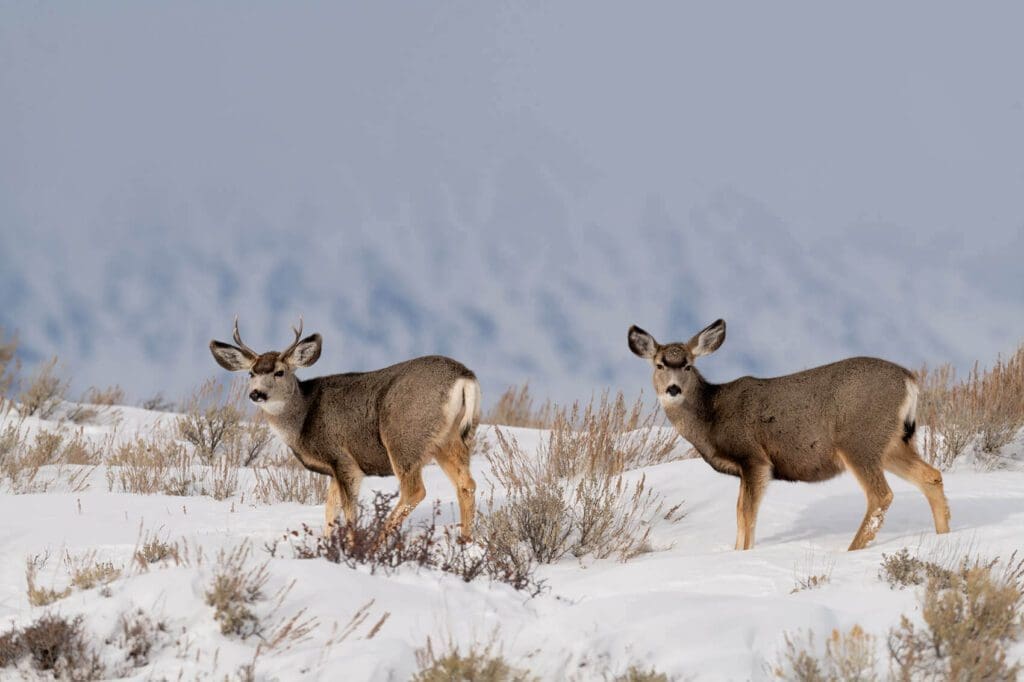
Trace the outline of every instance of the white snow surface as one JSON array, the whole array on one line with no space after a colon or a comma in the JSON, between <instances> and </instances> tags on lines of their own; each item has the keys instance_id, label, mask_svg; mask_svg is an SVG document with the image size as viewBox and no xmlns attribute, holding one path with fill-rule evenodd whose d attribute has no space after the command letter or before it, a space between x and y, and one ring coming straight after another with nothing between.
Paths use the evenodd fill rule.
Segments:
<instances>
[{"instance_id":1,"label":"white snow surface","mask_svg":"<svg viewBox=\"0 0 1024 682\"><path fill-rule=\"evenodd\" d=\"M320 529L324 513L320 506L252 504L243 487L234 499L108 493L102 467L91 473L88 491L0 496L0 624L25 624L48 612L81 616L108 663L123 659L123 651L102 642L116 635L120 614L139 609L169 626L146 667L128 670L129 679L223 679L254 659L259 638L239 639L222 635L204 598L218 551L251 540L255 562L269 561L269 595L294 582L275 617L280 621L302 610L319 623L308 639L285 651L262 651L256 661L257 679L406 680L417 670L415 653L430 637L437 647L450 640L464 646L492 641L508 660L545 680L603 680L635 664L660 670L674 679L741 680L766 678L784 643L784 634L813 630L820 636L858 624L876 636L882 661L885 635L903 613L918 620L916 590L894 591L877 577L881 555L909 547L912 551L963 552L1005 557L1024 547L1024 473L1019 466L1024 442L1023 433L1005 450L1007 467L987 473L960 469L944 476L952 514L952 532L936 537L925 497L904 481L889 479L896 496L874 545L855 554L844 551L864 514L864 497L853 478L845 475L822 484L775 483L769 487L760 512L755 550L734 552L736 479L716 473L700 459L682 460L630 472L663 497L667 508L682 501L683 518L673 522L658 517L652 532L653 550L629 561L570 559L539 569L549 589L534 599L503 584L472 582L428 570L402 570L390 577L319 560L296 560L286 549L272 559L263 546L304 524ZM68 580L60 557L94 551L101 558L128 565L143 527L202 551L207 559L199 566L154 568L144 573L129 571L105 590L78 591L46 607L30 607L26 594L26 557L49 552L52 558L38 578L40 585L61 588ZM443 523L456 523L454 490L436 465L423 473L429 498L443 502ZM135 409L124 409L121 434L147 428L162 416ZM791 593L796 579L834 564L830 582L819 589ZM361 492L365 501L377 490L394 491L395 479L368 477ZM483 493L492 479L485 457L474 457L472 469ZM509 428L522 445L534 448L545 432ZM338 634L369 601L368 618L341 642ZM411 515L412 523L427 519L431 506L425 502ZM481 427L480 437L494 441L493 427ZM90 427L89 437L103 437L106 427ZM369 631L386 614L390 614L373 638ZM261 615L270 612L269 600L255 607ZM28 419L30 428L46 426Z\"/></svg>"}]
</instances>

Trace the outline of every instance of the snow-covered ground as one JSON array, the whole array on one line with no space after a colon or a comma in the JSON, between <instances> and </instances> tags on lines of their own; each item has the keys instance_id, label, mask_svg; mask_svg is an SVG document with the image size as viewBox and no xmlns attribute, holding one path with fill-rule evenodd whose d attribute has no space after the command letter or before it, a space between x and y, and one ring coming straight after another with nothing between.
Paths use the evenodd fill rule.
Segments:
<instances>
[{"instance_id":1,"label":"snow-covered ground","mask_svg":"<svg viewBox=\"0 0 1024 682\"><path fill-rule=\"evenodd\" d=\"M628 561L573 559L539 569L549 589L533 599L504 585L409 569L387 576L317 560L297 560L286 550L272 558L263 547L304 524L321 528L322 507L292 504L258 505L242 494L220 502L207 497L147 496L108 492L102 466L91 473L87 491L0 496L0 623L24 625L47 611L81 616L111 667L125 655L116 645L119 616L138 609L168 625L145 667L126 670L131 679L224 679L255 659L259 637L242 640L222 635L204 596L212 578L217 551L251 541L254 564L269 560L268 595L294 583L271 617L272 599L255 607L272 624L302 612L317 623L307 639L287 648L260 651L256 661L257 679L405 680L417 669L415 652L427 642L494 642L507 659L545 680L610 678L635 663L683 679L761 679L777 658L785 633L811 629L821 634L858 624L878 637L880 655L886 633L904 613L917 619L915 590L894 591L877 577L881 555L904 548L1005 556L1024 547L1024 473L1019 466L1024 445L1021 433L1010 447L1008 468L990 472L954 471L945 476L954 530L944 537L935 537L924 496L904 482L891 479L895 497L884 526L871 548L855 553L844 552L864 512L863 494L849 475L817 485L776 483L770 486L760 513L755 550L734 552L736 480L716 473L700 460L677 461L630 472L663 497L668 507L682 501L683 519L657 521L652 532L654 550ZM132 571L103 589L76 591L46 607L30 607L26 592L26 558L48 552L51 558L36 578L42 586L62 588L69 581L61 557L96 551L98 557L128 567L141 529L189 547L191 564ZM430 465L424 474L429 499L441 499L445 523L454 523L454 491L440 470ZM797 578L832 567L831 581L821 588L791 593ZM155 415L132 409L122 419L121 432L153 423ZM362 498L395 488L394 478L366 478ZM474 474L485 493L490 477L486 458L473 460ZM521 444L536 443L541 433L513 429ZM413 513L412 522L427 519L431 506L425 503ZM483 427L480 436L494 442L493 428ZM105 427L91 427L91 437L101 437Z\"/></svg>"}]
</instances>

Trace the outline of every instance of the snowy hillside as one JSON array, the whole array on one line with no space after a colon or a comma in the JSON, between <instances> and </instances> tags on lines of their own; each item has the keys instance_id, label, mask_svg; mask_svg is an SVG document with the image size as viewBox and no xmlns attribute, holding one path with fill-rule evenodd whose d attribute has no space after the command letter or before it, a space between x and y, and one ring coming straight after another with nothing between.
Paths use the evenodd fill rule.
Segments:
<instances>
[{"instance_id":1,"label":"snowy hillside","mask_svg":"<svg viewBox=\"0 0 1024 682\"><path fill-rule=\"evenodd\" d=\"M863 513L863 494L849 475L818 485L773 483L761 509L756 549L745 553L733 551L736 480L716 473L700 460L676 461L629 472L630 480L641 478L670 505L681 502L682 518L658 519L651 531L652 550L623 563L614 560L566 559L538 571L549 589L533 599L501 583L471 582L429 570L405 570L387 576L320 560L299 560L282 551L272 558L266 551L289 530L322 523L321 506L253 503L244 471L239 492L227 499L108 493L104 466L87 473L87 487L78 491L0 496L0 622L24 625L46 613L83 616L86 631L101 643L103 662L132 679L224 679L255 660L255 679L405 680L418 668L415 652L427 642L492 643L508 661L545 680L606 680L634 665L657 669L675 679L734 680L765 679L784 645L784 634L812 629L820 635L858 625L876 636L881 657L885 634L903 614L918 620L916 589L894 590L877 577L881 555L909 547L913 552L1005 556L1024 549L1024 472L1020 471L1024 432L1005 450L1010 468L984 474L963 469L945 475L954 528L948 536L935 537L926 500L903 481L891 481L896 496L880 535L869 549L851 554L844 551ZM251 566L268 561L268 595L294 583L275 609L271 598L257 605L261 616L278 625L297 615L316 622L306 637L278 648L221 634L205 595L217 565L216 554L248 540L252 548ZM29 607L26 592L26 559L48 555L34 579L40 586L60 590L69 582L63 558L91 554L126 571L103 588L76 589L47 607ZM162 627L138 668L126 664L120 617L140 610ZM192 560L132 570L134 553L151 534L187 547ZM454 523L454 490L433 465L424 472L429 499L441 499L444 523ZM125 409L118 433L142 432L172 416ZM798 578L829 570L832 579L820 588L791 593ZM368 478L362 492L367 501L375 490L393 490L394 479ZM492 478L485 458L477 456L472 468L483 489ZM530 448L544 433L513 428L509 432ZM111 426L92 426L84 434L96 441L111 433ZM37 430L56 426L31 419L22 426ZM416 510L413 523L429 517L429 504ZM494 430L487 426L481 436L494 446Z\"/></svg>"},{"instance_id":2,"label":"snowy hillside","mask_svg":"<svg viewBox=\"0 0 1024 682\"><path fill-rule=\"evenodd\" d=\"M999 15L930 6L813 12L797 7L633 7L569 3L552 8L325 5L302 13L270 8L169 5L122 12L92 6L49 12L27 4L0 8L0 327L19 331L26 362L59 355L80 389L120 382L136 400L160 391L175 398L215 371L205 345L226 333L236 312L251 344L262 349L283 344L298 313L325 336L324 371L365 369L428 353L449 353L478 371L488 402L507 386L529 379L539 392L566 402L611 385L635 392L648 379L624 347L624 331L635 322L662 338L682 338L721 316L731 325L728 345L707 363L712 378L785 373L853 354L880 355L912 367L951 360L961 368L1014 350L1024 313L1018 266L1024 246L1020 185L1024 143L1019 7Z\"/></svg>"}]
</instances>

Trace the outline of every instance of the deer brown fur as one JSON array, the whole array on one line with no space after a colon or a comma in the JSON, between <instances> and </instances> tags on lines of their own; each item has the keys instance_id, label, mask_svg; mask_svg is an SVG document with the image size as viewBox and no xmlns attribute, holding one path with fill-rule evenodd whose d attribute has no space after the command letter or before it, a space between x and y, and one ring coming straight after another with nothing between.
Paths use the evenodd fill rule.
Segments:
<instances>
[{"instance_id":1,"label":"deer brown fur","mask_svg":"<svg viewBox=\"0 0 1024 682\"><path fill-rule=\"evenodd\" d=\"M670 421L716 471L739 477L736 549L752 549L758 508L768 482L773 479L810 482L825 481L849 469L863 489L867 499L866 514L848 549L862 549L876 536L893 496L884 474L886 470L917 485L929 501L937 534L949 531L949 513L940 472L922 460L912 446L918 389L914 376L903 367L881 359L865 357L852 358L786 376L765 379L745 377L720 385L707 382L693 365L695 359L715 351L725 340L725 321L718 320L684 343L659 344L651 335L634 325L628 332L630 350L653 363L655 391Z\"/></svg>"},{"instance_id":2,"label":"deer brown fur","mask_svg":"<svg viewBox=\"0 0 1024 682\"><path fill-rule=\"evenodd\" d=\"M475 512L475 485L469 466L471 440L479 419L480 391L475 375L461 363L443 356L420 357L375 371L339 374L299 381L293 371L313 364L320 356L322 342L319 333L300 340L302 324L295 332L295 341L285 351L258 354L241 342L235 319L234 345L212 340L209 347L216 361L228 371L250 371L249 396L264 412L272 428L307 469L331 477L325 513L328 530L336 522L339 506L350 524L355 520L360 483L363 475L395 475L399 482L399 501L388 520L387 529L397 528L426 495L420 470L433 458L456 487L460 511L462 538L470 540Z\"/></svg>"}]
</instances>

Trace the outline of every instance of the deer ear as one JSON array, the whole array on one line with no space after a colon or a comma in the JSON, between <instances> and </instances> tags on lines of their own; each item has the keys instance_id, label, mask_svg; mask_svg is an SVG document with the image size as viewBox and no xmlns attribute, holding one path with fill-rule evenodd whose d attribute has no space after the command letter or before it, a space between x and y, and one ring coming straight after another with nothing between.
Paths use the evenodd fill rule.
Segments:
<instances>
[{"instance_id":1,"label":"deer ear","mask_svg":"<svg viewBox=\"0 0 1024 682\"><path fill-rule=\"evenodd\" d=\"M628 341L629 347L633 353L642 358L647 359L653 358L658 349L658 344L654 338L646 331L634 325L630 327L628 334Z\"/></svg>"},{"instance_id":2,"label":"deer ear","mask_svg":"<svg viewBox=\"0 0 1024 682\"><path fill-rule=\"evenodd\" d=\"M240 371L249 370L255 363L256 357L235 346L218 341L212 340L209 346L212 354L217 363L224 368L230 371Z\"/></svg>"},{"instance_id":3,"label":"deer ear","mask_svg":"<svg viewBox=\"0 0 1024 682\"><path fill-rule=\"evenodd\" d=\"M718 319L694 336L688 343L688 345L694 357L698 357L710 354L719 348L725 340L726 332L726 324L724 320Z\"/></svg>"},{"instance_id":4,"label":"deer ear","mask_svg":"<svg viewBox=\"0 0 1024 682\"><path fill-rule=\"evenodd\" d=\"M316 333L305 338L298 342L281 360L293 368L303 367L307 367L313 364L319 359L322 348L322 338L320 334Z\"/></svg>"}]
</instances>

